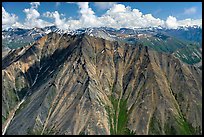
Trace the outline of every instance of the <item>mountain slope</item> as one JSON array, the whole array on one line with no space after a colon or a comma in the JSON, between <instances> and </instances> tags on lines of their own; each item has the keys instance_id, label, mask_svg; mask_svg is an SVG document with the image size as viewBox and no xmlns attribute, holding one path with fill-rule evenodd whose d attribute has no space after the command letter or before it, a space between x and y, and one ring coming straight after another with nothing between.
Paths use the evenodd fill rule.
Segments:
<instances>
[{"instance_id":1,"label":"mountain slope","mask_svg":"<svg viewBox=\"0 0 204 137\"><path fill-rule=\"evenodd\" d=\"M202 126L201 122L202 120L202 93L201 89L202 83L201 70L195 67L184 64L172 55L159 53L141 45L130 45L114 41L109 41L99 38L92 37L85 34L81 35L73 35L50 33L42 38L35 44L19 49L13 51L2 60L3 88L2 99L2 118L8 119L8 115L19 102L25 99L15 113L15 115L8 127L5 134L201 134Z\"/></svg>"},{"instance_id":2,"label":"mountain slope","mask_svg":"<svg viewBox=\"0 0 204 137\"><path fill-rule=\"evenodd\" d=\"M16 29L11 28L2 31L2 43L4 47L12 49L16 49L32 43L36 41L47 34L51 32L55 32L61 34L67 33L71 35L80 35L85 33L88 35L101 38L112 41L119 41L134 45L135 43L139 44L140 43L153 49L160 52L171 53L175 54L179 59L185 63L190 64L197 64L198 62L202 62L202 57L198 53L196 58L189 56L189 54L194 54L194 51L197 50L201 52L200 48L202 44L202 28L197 26L189 27L180 27L176 29L168 29L160 27L136 28L135 29L123 28L117 29L105 27L83 28L75 30L62 30L54 26L49 26L44 28L38 28L26 29L14 28ZM180 56L176 53L177 51L184 55ZM195 45L193 46L187 46L189 45Z\"/></svg>"}]
</instances>

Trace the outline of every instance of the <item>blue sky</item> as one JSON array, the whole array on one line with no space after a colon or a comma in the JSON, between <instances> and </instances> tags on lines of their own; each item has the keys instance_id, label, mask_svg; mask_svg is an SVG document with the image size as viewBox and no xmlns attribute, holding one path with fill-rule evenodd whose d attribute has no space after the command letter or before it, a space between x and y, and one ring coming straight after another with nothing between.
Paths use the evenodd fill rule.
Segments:
<instances>
[{"instance_id":1,"label":"blue sky","mask_svg":"<svg viewBox=\"0 0 204 137\"><path fill-rule=\"evenodd\" d=\"M127 10L129 6L133 12L133 9L138 9L143 15L147 14L151 14L154 18L158 18L162 20L166 21L169 16L176 18L176 20L182 20L189 19L189 18L194 20L198 19L202 19L202 3L200 2L131 2L103 3L103 4L99 2L89 2L88 5L87 12L93 12L94 16L99 17L103 16L108 10L112 8L113 10L113 5L124 5ZM59 2L40 2L40 4L35 9L40 15L40 17L36 17L44 21L53 23L57 19L54 17L50 17L53 16L55 11L57 11L60 15L60 19L66 19L67 22L69 19L76 20L80 20L80 19L83 15L80 10L80 4L73 3ZM29 13L27 14L23 11L26 9L31 9L31 4L28 2L4 2L3 1L2 6L9 15L15 14L16 15L18 19L14 20L22 24L26 21L25 20ZM43 15L47 12L53 13L53 15L49 14L51 16L49 17ZM81 5L82 7L83 9L83 5ZM120 8L120 6L117 7Z\"/></svg>"}]
</instances>

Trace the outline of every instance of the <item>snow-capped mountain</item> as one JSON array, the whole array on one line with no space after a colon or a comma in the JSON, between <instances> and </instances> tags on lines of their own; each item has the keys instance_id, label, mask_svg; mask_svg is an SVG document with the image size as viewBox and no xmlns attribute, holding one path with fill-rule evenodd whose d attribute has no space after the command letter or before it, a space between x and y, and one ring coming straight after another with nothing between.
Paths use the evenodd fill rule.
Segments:
<instances>
[{"instance_id":1,"label":"snow-capped mountain","mask_svg":"<svg viewBox=\"0 0 204 137\"><path fill-rule=\"evenodd\" d=\"M10 28L6 30L2 30L2 34L3 44L8 47L13 48L20 47L33 42L38 39L51 32L54 32L62 34L66 33L72 35L79 35L83 33L85 33L91 36L99 37L102 38L113 41L114 40L119 40L127 42L134 43L135 40L142 37L142 36L146 37L147 36L154 36L158 34L161 34L179 38L185 40L201 43L202 41L202 30L203 29L198 26L186 27L180 27L177 29L170 29L159 27L138 28L131 29L127 28L122 28L118 29L105 27L93 28L85 28L74 30L62 30L58 28L55 26L47 26L49 27L41 28L24 29L18 28Z\"/></svg>"},{"instance_id":2,"label":"snow-capped mountain","mask_svg":"<svg viewBox=\"0 0 204 137\"><path fill-rule=\"evenodd\" d=\"M2 30L2 40L3 45L4 45L10 48L15 48L13 49L24 46L33 42L37 40L42 37L51 32L63 33L65 32L59 29L55 26L48 26L50 27L40 28L25 29L19 28L10 28L6 30Z\"/></svg>"}]
</instances>

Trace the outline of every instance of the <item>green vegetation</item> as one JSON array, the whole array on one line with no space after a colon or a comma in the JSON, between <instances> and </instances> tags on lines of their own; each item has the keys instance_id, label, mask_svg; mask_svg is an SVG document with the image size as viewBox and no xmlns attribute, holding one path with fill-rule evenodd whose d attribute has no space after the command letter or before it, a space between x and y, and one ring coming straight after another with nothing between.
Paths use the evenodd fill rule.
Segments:
<instances>
[{"instance_id":1,"label":"green vegetation","mask_svg":"<svg viewBox=\"0 0 204 137\"><path fill-rule=\"evenodd\" d=\"M29 127L27 131L28 135L41 135L41 130L32 131L34 130L30 128Z\"/></svg>"},{"instance_id":2,"label":"green vegetation","mask_svg":"<svg viewBox=\"0 0 204 137\"><path fill-rule=\"evenodd\" d=\"M116 127L115 129L116 121L116 114L117 104L117 100L115 100L111 95L110 99L113 106L113 108L112 108L108 106L105 107L107 112L108 112L109 121L110 125L110 133L114 135L115 133L116 135Z\"/></svg>"},{"instance_id":3,"label":"green vegetation","mask_svg":"<svg viewBox=\"0 0 204 137\"><path fill-rule=\"evenodd\" d=\"M177 125L173 126L167 123L166 122L164 128L165 130L165 134L170 135L196 135L201 134L201 128L199 127L194 128L183 116L177 116L179 117L175 117L175 120L176 124Z\"/></svg>"},{"instance_id":4,"label":"green vegetation","mask_svg":"<svg viewBox=\"0 0 204 137\"><path fill-rule=\"evenodd\" d=\"M188 64L192 64L190 65L200 62L202 57L201 58L202 52L199 50L198 46L194 45L189 45L188 47L181 49L180 48L177 52L176 51L174 55L184 62Z\"/></svg>"},{"instance_id":5,"label":"green vegetation","mask_svg":"<svg viewBox=\"0 0 204 137\"><path fill-rule=\"evenodd\" d=\"M78 134L81 135L86 135L84 131L82 131Z\"/></svg>"},{"instance_id":6,"label":"green vegetation","mask_svg":"<svg viewBox=\"0 0 204 137\"><path fill-rule=\"evenodd\" d=\"M182 116L180 116L176 118L176 121L179 126L179 134L184 135L192 135L201 134L201 130L200 127L195 128L191 125L193 124L191 124Z\"/></svg>"},{"instance_id":7,"label":"green vegetation","mask_svg":"<svg viewBox=\"0 0 204 137\"><path fill-rule=\"evenodd\" d=\"M2 125L6 120L6 119L3 115L2 118Z\"/></svg>"},{"instance_id":8,"label":"green vegetation","mask_svg":"<svg viewBox=\"0 0 204 137\"><path fill-rule=\"evenodd\" d=\"M165 39L161 38L160 37L158 41L158 38L156 37L151 37L147 38L144 38L139 41L139 43L141 43L145 46L147 46L154 50L159 52L172 53L182 61L188 64L192 64L190 65L197 63L201 61L201 54L202 54L200 50L199 51L200 45L195 43L194 43L184 40L181 41L174 37ZM196 55L193 54L195 53Z\"/></svg>"},{"instance_id":9,"label":"green vegetation","mask_svg":"<svg viewBox=\"0 0 204 137\"><path fill-rule=\"evenodd\" d=\"M5 46L8 47L11 49L15 49L23 47L30 44L29 43L29 42L13 41L9 42L8 42L4 40L2 42L3 45L7 45ZM32 41L31 40L31 42L32 42Z\"/></svg>"},{"instance_id":10,"label":"green vegetation","mask_svg":"<svg viewBox=\"0 0 204 137\"><path fill-rule=\"evenodd\" d=\"M8 90L8 95L9 99L8 103L10 107L10 109L13 109L18 101L18 99L15 93L15 89L10 89L12 90Z\"/></svg>"},{"instance_id":11,"label":"green vegetation","mask_svg":"<svg viewBox=\"0 0 204 137\"><path fill-rule=\"evenodd\" d=\"M161 125L159 121L158 122L158 118L157 120L155 116L154 115L151 119L149 129L149 134L156 135L160 135L161 133Z\"/></svg>"},{"instance_id":12,"label":"green vegetation","mask_svg":"<svg viewBox=\"0 0 204 137\"><path fill-rule=\"evenodd\" d=\"M17 91L18 96L20 100L22 100L26 94L28 90L28 87L25 87L23 88L19 91Z\"/></svg>"},{"instance_id":13,"label":"green vegetation","mask_svg":"<svg viewBox=\"0 0 204 137\"><path fill-rule=\"evenodd\" d=\"M166 135L176 135L177 133L176 129L174 128L176 127L174 127L168 123L165 123L164 126L164 130Z\"/></svg>"},{"instance_id":14,"label":"green vegetation","mask_svg":"<svg viewBox=\"0 0 204 137\"><path fill-rule=\"evenodd\" d=\"M30 97L28 97L20 106L16 111L15 114L16 115L24 108L25 108L30 101Z\"/></svg>"},{"instance_id":15,"label":"green vegetation","mask_svg":"<svg viewBox=\"0 0 204 137\"><path fill-rule=\"evenodd\" d=\"M106 109L108 113L109 117L110 129L110 133L113 135L133 135L136 133L132 131L127 128L128 116L128 111L126 105L127 107L127 100L121 99L119 102L119 99L117 99L112 96L111 95L110 99L113 106L113 108L111 108L108 106L106 106ZM118 103L120 102L119 107L119 111L118 108ZM118 117L117 115L118 113ZM117 125L116 123L117 121Z\"/></svg>"},{"instance_id":16,"label":"green vegetation","mask_svg":"<svg viewBox=\"0 0 204 137\"><path fill-rule=\"evenodd\" d=\"M120 134L128 134L129 132L126 127L127 125L128 120L127 109L126 104L127 106L127 101L122 99L121 100L119 106L120 110L118 116L118 122L117 133Z\"/></svg>"},{"instance_id":17,"label":"green vegetation","mask_svg":"<svg viewBox=\"0 0 204 137\"><path fill-rule=\"evenodd\" d=\"M55 133L54 129L46 129L43 133L42 135L53 135Z\"/></svg>"},{"instance_id":18,"label":"green vegetation","mask_svg":"<svg viewBox=\"0 0 204 137\"><path fill-rule=\"evenodd\" d=\"M143 43L142 44L151 48L157 51L161 52L172 53L178 49L180 48L184 48L187 44L187 42L185 41L181 41L177 39L172 37L173 38L167 38L163 39L165 38L150 37L148 38L144 38L139 41L139 43Z\"/></svg>"},{"instance_id":19,"label":"green vegetation","mask_svg":"<svg viewBox=\"0 0 204 137\"><path fill-rule=\"evenodd\" d=\"M44 128L41 128L34 130L32 128L28 128L27 133L29 135L41 135L43 129ZM54 129L52 128L53 129L48 129L44 130L43 134L42 135L53 135L54 133Z\"/></svg>"},{"instance_id":20,"label":"green vegetation","mask_svg":"<svg viewBox=\"0 0 204 137\"><path fill-rule=\"evenodd\" d=\"M24 83L22 80L22 77L18 76L17 77L15 80L15 86L17 91L15 92L17 93L20 100L22 100L25 95L27 92L28 88Z\"/></svg>"},{"instance_id":21,"label":"green vegetation","mask_svg":"<svg viewBox=\"0 0 204 137\"><path fill-rule=\"evenodd\" d=\"M178 116L180 117L175 117L175 121L176 123L177 124L173 125L169 122L167 121L164 125L164 133L167 135L192 135L201 134L201 130L200 127L194 128L184 117ZM162 132L161 124L160 123L156 118L156 117L153 116L151 120L150 125L149 134L158 135L160 135Z\"/></svg>"}]
</instances>

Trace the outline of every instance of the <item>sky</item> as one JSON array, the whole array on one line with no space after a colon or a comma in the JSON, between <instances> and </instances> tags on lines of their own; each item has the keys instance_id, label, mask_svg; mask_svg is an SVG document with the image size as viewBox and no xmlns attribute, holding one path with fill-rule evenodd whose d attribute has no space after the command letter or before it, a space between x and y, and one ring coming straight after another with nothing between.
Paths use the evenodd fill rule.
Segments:
<instances>
[{"instance_id":1,"label":"sky","mask_svg":"<svg viewBox=\"0 0 204 137\"><path fill-rule=\"evenodd\" d=\"M28 28L38 27L41 28L46 26L50 26L55 25L61 29L74 29L90 27L104 27L123 28L121 27L132 28L154 27L158 26L175 29L179 26L187 26L197 25L202 26L202 2L2 2L2 27L3 29L11 27Z\"/></svg>"}]
</instances>

